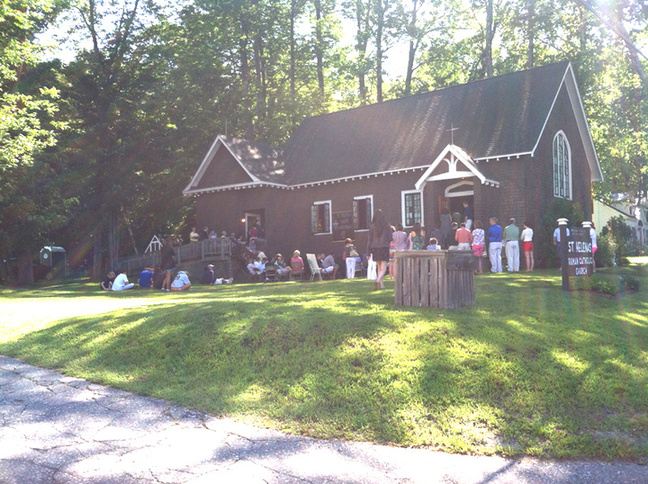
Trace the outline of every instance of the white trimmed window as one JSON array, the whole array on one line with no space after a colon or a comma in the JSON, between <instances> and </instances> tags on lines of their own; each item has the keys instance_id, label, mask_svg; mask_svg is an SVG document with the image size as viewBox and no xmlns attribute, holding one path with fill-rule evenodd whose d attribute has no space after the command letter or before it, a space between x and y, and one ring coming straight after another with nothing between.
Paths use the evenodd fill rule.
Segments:
<instances>
[{"instance_id":1,"label":"white trimmed window","mask_svg":"<svg viewBox=\"0 0 648 484\"><path fill-rule=\"evenodd\" d=\"M313 234L328 234L332 233L331 226L332 213L331 208L331 201L315 201L311 207L311 225Z\"/></svg>"},{"instance_id":2,"label":"white trimmed window","mask_svg":"<svg viewBox=\"0 0 648 484\"><path fill-rule=\"evenodd\" d=\"M367 196L362 196L354 197L353 204L353 210L354 230L368 230L373 218L373 198L372 194Z\"/></svg>"},{"instance_id":3,"label":"white trimmed window","mask_svg":"<svg viewBox=\"0 0 648 484\"><path fill-rule=\"evenodd\" d=\"M403 227L412 227L417 222L423 224L423 213L422 192L415 190L409 191L402 191L401 194L402 220Z\"/></svg>"},{"instance_id":4,"label":"white trimmed window","mask_svg":"<svg viewBox=\"0 0 648 484\"><path fill-rule=\"evenodd\" d=\"M571 152L569 143L563 131L559 131L555 136L553 142L553 172L554 196L568 199L572 199L571 182L572 178L571 159Z\"/></svg>"}]
</instances>

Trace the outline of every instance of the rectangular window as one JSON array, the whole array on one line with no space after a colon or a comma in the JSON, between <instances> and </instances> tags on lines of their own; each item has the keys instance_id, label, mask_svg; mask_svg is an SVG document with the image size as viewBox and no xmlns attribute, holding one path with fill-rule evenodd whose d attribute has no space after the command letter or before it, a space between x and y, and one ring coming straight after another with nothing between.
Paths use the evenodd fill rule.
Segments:
<instances>
[{"instance_id":1,"label":"rectangular window","mask_svg":"<svg viewBox=\"0 0 648 484\"><path fill-rule=\"evenodd\" d=\"M403 191L401 194L402 218L402 223L404 227L412 227L417 222L423 224L423 216L422 193L418 191Z\"/></svg>"},{"instance_id":2,"label":"rectangular window","mask_svg":"<svg viewBox=\"0 0 648 484\"><path fill-rule=\"evenodd\" d=\"M331 234L331 201L316 201L311 207L311 222L312 232L315 234Z\"/></svg>"},{"instance_id":3,"label":"rectangular window","mask_svg":"<svg viewBox=\"0 0 648 484\"><path fill-rule=\"evenodd\" d=\"M353 206L354 230L368 230L373 217L373 195L366 196L354 197Z\"/></svg>"}]
</instances>

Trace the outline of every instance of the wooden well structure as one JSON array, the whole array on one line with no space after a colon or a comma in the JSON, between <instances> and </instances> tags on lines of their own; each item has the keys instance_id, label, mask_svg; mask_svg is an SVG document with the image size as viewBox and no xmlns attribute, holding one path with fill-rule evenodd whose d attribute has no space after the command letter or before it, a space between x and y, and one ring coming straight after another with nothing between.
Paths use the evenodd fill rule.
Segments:
<instances>
[{"instance_id":1,"label":"wooden well structure","mask_svg":"<svg viewBox=\"0 0 648 484\"><path fill-rule=\"evenodd\" d=\"M394 256L395 270L395 306L431 307L438 308L457 308L465 306L471 306L475 304L475 294L474 277L475 259L472 251L447 250L431 251L396 251Z\"/></svg>"}]
</instances>

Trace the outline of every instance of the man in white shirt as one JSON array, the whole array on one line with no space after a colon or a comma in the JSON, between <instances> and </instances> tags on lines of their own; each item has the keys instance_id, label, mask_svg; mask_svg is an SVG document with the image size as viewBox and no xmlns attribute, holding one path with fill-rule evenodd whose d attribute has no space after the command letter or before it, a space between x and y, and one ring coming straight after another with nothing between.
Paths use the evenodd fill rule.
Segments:
<instances>
[{"instance_id":1,"label":"man in white shirt","mask_svg":"<svg viewBox=\"0 0 648 484\"><path fill-rule=\"evenodd\" d=\"M189 279L189 273L184 271L179 271L174 280L171 284L170 289L172 291L183 291L187 290L191 287L191 283Z\"/></svg>"},{"instance_id":2,"label":"man in white shirt","mask_svg":"<svg viewBox=\"0 0 648 484\"><path fill-rule=\"evenodd\" d=\"M134 283L129 283L127 276L124 269L119 269L119 273L115 279L111 288L112 291L121 291L131 289L134 287Z\"/></svg>"},{"instance_id":3,"label":"man in white shirt","mask_svg":"<svg viewBox=\"0 0 648 484\"><path fill-rule=\"evenodd\" d=\"M329 274L335 280L337 272L339 267L335 262L334 256L330 254L326 257L323 253L318 256L321 263L322 273Z\"/></svg>"}]
</instances>

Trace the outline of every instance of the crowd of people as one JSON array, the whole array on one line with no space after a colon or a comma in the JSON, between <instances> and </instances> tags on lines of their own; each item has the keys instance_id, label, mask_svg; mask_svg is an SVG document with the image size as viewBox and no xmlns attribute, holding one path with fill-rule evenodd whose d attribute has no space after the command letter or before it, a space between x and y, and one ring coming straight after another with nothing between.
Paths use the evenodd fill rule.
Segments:
<instances>
[{"instance_id":1,"label":"crowd of people","mask_svg":"<svg viewBox=\"0 0 648 484\"><path fill-rule=\"evenodd\" d=\"M419 222L414 223L408 234L401 224L391 226L380 209L376 210L368 232L366 252L361 253L351 238L346 238L340 255L347 279L353 279L358 271L365 272L374 280L374 289L384 288L384 279L389 269L389 275L394 278L394 252L404 250L453 250L472 251L476 260L475 274L483 274L483 258L488 257L491 272L502 272L502 252L506 257L507 270L514 273L520 270L520 249L524 255L524 267L526 271L533 271L535 266L534 251L534 231L526 220L520 228L513 217L503 229L496 217L490 217L487 229L480 220L474 220L473 210L468 202L463 202L463 213L453 218L449 210L443 210L440 216L440 226L434 228L426 239L426 232ZM291 280L304 277L308 267L304 262L299 250L295 250L288 261L279 252L269 258L257 244L261 229L255 225L250 230L247 243L232 233L229 237L225 231L219 236L205 226L200 233L192 226L189 236L191 242L199 242L208 238L230 238L236 245L240 256L244 261L250 279L257 281ZM146 266L139 275L138 284L141 288L155 288L165 291L187 291L191 286L188 271L176 271L176 256L172 243L166 243L161 256L161 264L155 269ZM135 284L129 282L125 270L110 271L102 280L100 286L102 290L122 291L134 288ZM340 265L333 254L318 253L316 259L320 273L333 279L337 278ZM207 264L199 280L201 284L219 285L232 283L233 279L216 277L213 264ZM596 233L593 223L587 222L583 225L589 228L592 242L592 254L597 250ZM560 256L560 229L556 228L553 235L553 242ZM565 234L571 235L568 227Z\"/></svg>"}]
</instances>

